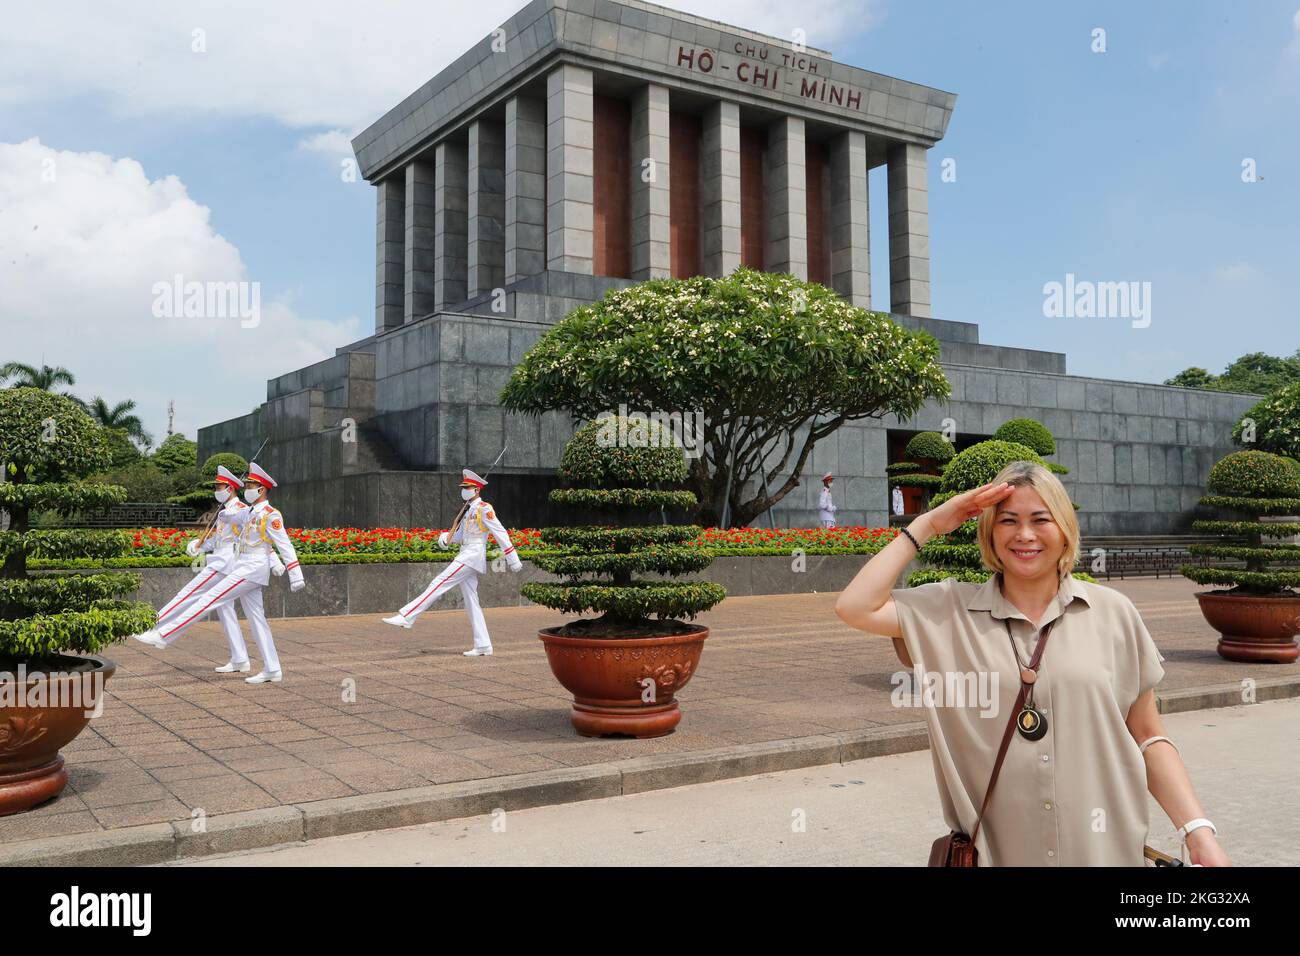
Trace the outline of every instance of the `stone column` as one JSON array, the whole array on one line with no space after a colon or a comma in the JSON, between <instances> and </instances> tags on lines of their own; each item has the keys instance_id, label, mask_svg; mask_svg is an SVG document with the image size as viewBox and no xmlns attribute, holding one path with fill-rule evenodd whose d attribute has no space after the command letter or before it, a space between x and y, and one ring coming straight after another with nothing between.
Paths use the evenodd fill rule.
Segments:
<instances>
[{"instance_id":1,"label":"stone column","mask_svg":"<svg viewBox=\"0 0 1300 956\"><path fill-rule=\"evenodd\" d=\"M594 239L593 227L594 215L594 133L593 74L590 69L563 64L550 71L547 80L547 269L593 275Z\"/></svg>"},{"instance_id":2,"label":"stone column","mask_svg":"<svg viewBox=\"0 0 1300 956\"><path fill-rule=\"evenodd\" d=\"M928 194L926 148L912 144L897 144L890 147L887 154L888 174L890 273L890 300L892 313L931 318L930 266L928 226Z\"/></svg>"},{"instance_id":3,"label":"stone column","mask_svg":"<svg viewBox=\"0 0 1300 956\"><path fill-rule=\"evenodd\" d=\"M804 140L804 121L800 118L786 116L768 126L768 167L765 172L766 196L766 238L765 269L771 272L788 272L800 279L807 279L807 245L806 162Z\"/></svg>"},{"instance_id":4,"label":"stone column","mask_svg":"<svg viewBox=\"0 0 1300 956\"><path fill-rule=\"evenodd\" d=\"M669 89L655 84L647 84L636 92L631 102L631 278L639 280L671 277L670 138Z\"/></svg>"},{"instance_id":5,"label":"stone column","mask_svg":"<svg viewBox=\"0 0 1300 956\"><path fill-rule=\"evenodd\" d=\"M435 196L435 298L438 310L462 303L467 299L467 260L468 160L465 144L447 139L435 147L437 178Z\"/></svg>"},{"instance_id":6,"label":"stone column","mask_svg":"<svg viewBox=\"0 0 1300 956\"><path fill-rule=\"evenodd\" d=\"M505 149L505 282L510 283L544 272L546 265L546 102L539 98L516 96L506 102Z\"/></svg>"},{"instance_id":7,"label":"stone column","mask_svg":"<svg viewBox=\"0 0 1300 956\"><path fill-rule=\"evenodd\" d=\"M722 277L734 271L741 264L741 202L739 109L737 104L719 101L710 105L703 115L700 164L701 174L701 218L702 232L701 267L705 276Z\"/></svg>"},{"instance_id":8,"label":"stone column","mask_svg":"<svg viewBox=\"0 0 1300 956\"><path fill-rule=\"evenodd\" d=\"M377 210L376 285L375 330L377 334L389 329L398 328L403 324L404 310L405 261L404 252L405 218L405 176L399 173L376 183Z\"/></svg>"},{"instance_id":9,"label":"stone column","mask_svg":"<svg viewBox=\"0 0 1300 956\"><path fill-rule=\"evenodd\" d=\"M855 131L846 131L832 140L830 151L830 228L832 288L852 304L862 308L870 308L869 197L865 134Z\"/></svg>"},{"instance_id":10,"label":"stone column","mask_svg":"<svg viewBox=\"0 0 1300 956\"><path fill-rule=\"evenodd\" d=\"M403 322L409 322L435 311L435 167L425 160L412 160L405 166L404 213L404 298Z\"/></svg>"},{"instance_id":11,"label":"stone column","mask_svg":"<svg viewBox=\"0 0 1300 956\"><path fill-rule=\"evenodd\" d=\"M504 241L505 201L505 139L502 124L487 117L473 122L469 128L468 157L468 286L467 297L472 298L503 286L505 279Z\"/></svg>"}]
</instances>

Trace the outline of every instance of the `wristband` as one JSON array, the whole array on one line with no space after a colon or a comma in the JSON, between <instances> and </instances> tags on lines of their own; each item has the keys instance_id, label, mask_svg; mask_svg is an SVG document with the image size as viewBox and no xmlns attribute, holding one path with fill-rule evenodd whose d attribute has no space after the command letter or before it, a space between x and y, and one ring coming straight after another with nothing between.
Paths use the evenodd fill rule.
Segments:
<instances>
[{"instance_id":1,"label":"wristband","mask_svg":"<svg viewBox=\"0 0 1300 956\"><path fill-rule=\"evenodd\" d=\"M1144 755L1147 748L1152 744L1156 742L1163 741L1170 743L1177 752L1179 750L1170 738L1163 736L1154 736L1147 739L1140 744L1140 752Z\"/></svg>"}]
</instances>

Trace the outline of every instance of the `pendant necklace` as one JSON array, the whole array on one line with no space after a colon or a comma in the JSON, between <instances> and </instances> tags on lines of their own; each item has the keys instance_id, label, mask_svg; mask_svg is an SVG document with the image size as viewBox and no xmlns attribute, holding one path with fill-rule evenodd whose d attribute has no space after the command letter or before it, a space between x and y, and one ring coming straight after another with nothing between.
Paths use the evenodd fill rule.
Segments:
<instances>
[{"instance_id":1,"label":"pendant necklace","mask_svg":"<svg viewBox=\"0 0 1300 956\"><path fill-rule=\"evenodd\" d=\"M1041 654L1047 634L1041 633L1029 666L1022 664L1011 630L1010 619L1004 619L1005 625L1019 671L1021 680L1025 693L1023 704L1016 718L1017 729L1021 736L1032 741L1037 741L1046 734L1048 727L1045 715L1034 706L1034 688L1037 678L1037 667L1041 665ZM1045 630L1050 631L1050 622Z\"/></svg>"}]
</instances>

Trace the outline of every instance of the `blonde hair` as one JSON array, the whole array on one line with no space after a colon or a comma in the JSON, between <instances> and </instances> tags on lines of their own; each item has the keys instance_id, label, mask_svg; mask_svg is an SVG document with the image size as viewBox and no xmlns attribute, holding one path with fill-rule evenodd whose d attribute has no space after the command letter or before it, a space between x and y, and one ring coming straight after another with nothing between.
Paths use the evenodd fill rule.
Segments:
<instances>
[{"instance_id":1,"label":"blonde hair","mask_svg":"<svg viewBox=\"0 0 1300 956\"><path fill-rule=\"evenodd\" d=\"M1080 530L1074 507L1065 488L1057 476L1040 464L1027 461L1016 461L1005 466L993 480L994 484L1006 482L1015 487L1032 487L1040 496L1065 539L1064 547L1058 562L1058 577L1063 578L1070 574L1079 560ZM993 547L993 527L999 503L984 509L978 518L977 538L984 565L991 570L1001 572L1006 568Z\"/></svg>"}]
</instances>

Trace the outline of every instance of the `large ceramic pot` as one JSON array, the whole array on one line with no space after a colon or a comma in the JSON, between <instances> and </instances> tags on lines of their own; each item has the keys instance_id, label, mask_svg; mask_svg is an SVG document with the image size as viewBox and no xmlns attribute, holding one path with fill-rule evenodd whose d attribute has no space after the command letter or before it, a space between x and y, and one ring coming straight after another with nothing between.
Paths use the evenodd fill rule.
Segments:
<instances>
[{"instance_id":1,"label":"large ceramic pot","mask_svg":"<svg viewBox=\"0 0 1300 956\"><path fill-rule=\"evenodd\" d=\"M102 696L105 683L115 672L115 663L96 657L62 657L57 670L21 673L25 687L19 685L20 672L9 666L0 669L0 816L21 812L59 795L69 779L59 751L83 731Z\"/></svg>"},{"instance_id":2,"label":"large ceramic pot","mask_svg":"<svg viewBox=\"0 0 1300 956\"><path fill-rule=\"evenodd\" d=\"M1289 663L1296 661L1300 653L1295 637L1300 630L1300 597L1236 595L1211 591L1196 593L1203 615L1209 624L1222 635L1216 648L1220 656L1229 661L1250 663L1267 662Z\"/></svg>"},{"instance_id":3,"label":"large ceramic pot","mask_svg":"<svg viewBox=\"0 0 1300 956\"><path fill-rule=\"evenodd\" d=\"M672 732L682 717L675 695L695 673L709 630L696 624L689 633L643 638L562 637L555 628L540 630L554 677L575 696L570 716L575 729L584 736L619 734L642 738L657 737Z\"/></svg>"}]
</instances>

